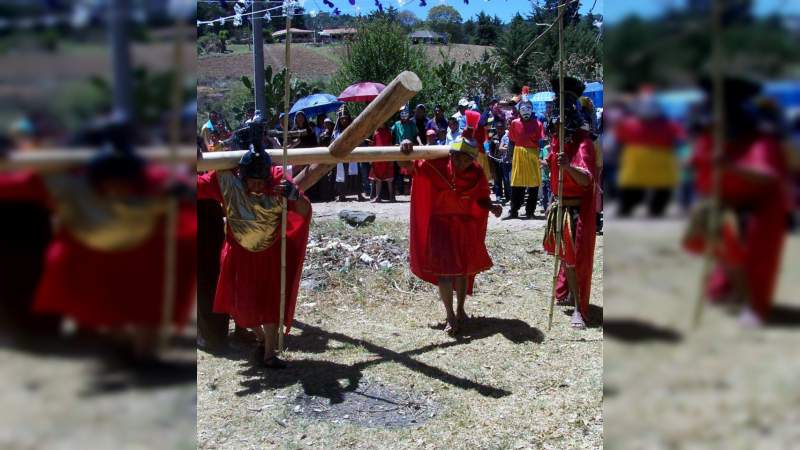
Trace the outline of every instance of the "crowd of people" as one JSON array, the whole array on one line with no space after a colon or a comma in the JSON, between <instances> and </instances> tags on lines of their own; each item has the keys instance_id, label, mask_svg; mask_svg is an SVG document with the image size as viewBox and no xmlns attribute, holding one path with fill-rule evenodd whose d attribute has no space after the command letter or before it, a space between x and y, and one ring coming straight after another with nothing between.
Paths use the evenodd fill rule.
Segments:
<instances>
[{"instance_id":1,"label":"crowd of people","mask_svg":"<svg viewBox=\"0 0 800 450\"><path fill-rule=\"evenodd\" d=\"M477 161L487 177L494 200L510 208L504 219L520 218L519 210L524 206L524 218L534 218L538 206L544 213L554 194L548 185L550 177L546 162L551 147L545 132L545 115L536 116L526 92L503 101L493 97L481 108L477 102L462 98L449 115L446 106L418 104L413 110L407 105L364 142L365 146L395 146L407 139L417 146L436 145L449 145L459 139L471 119L479 151ZM396 195L410 195L411 175L397 163L338 163L336 169L306 193L311 201L350 200L379 202L396 200ZM329 146L354 120L344 106L335 113L335 121L327 114L319 114L311 121L302 110L292 117L288 149ZM200 133L206 151L246 148L247 140L237 136L220 113L212 110ZM596 141L602 130L600 115L588 97L581 97L577 106ZM274 119L268 125L262 144L265 148L282 148L280 123ZM296 176L305 166L294 166L290 172ZM244 128L255 112L251 111L240 129Z\"/></svg>"}]
</instances>

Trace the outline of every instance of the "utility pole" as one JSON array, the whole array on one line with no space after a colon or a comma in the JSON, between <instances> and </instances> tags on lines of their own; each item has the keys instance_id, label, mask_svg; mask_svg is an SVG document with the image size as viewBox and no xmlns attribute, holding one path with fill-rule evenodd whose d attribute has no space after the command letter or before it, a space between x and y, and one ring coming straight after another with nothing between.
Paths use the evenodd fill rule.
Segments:
<instances>
[{"instance_id":1,"label":"utility pole","mask_svg":"<svg viewBox=\"0 0 800 450\"><path fill-rule=\"evenodd\" d=\"M264 88L264 64L263 41L263 37L262 16L254 13L251 17L252 24L253 44L254 82L255 104L255 109L261 111L262 117L265 117L266 111ZM263 2L253 1L252 6L253 13L258 10L256 5Z\"/></svg>"},{"instance_id":2,"label":"utility pole","mask_svg":"<svg viewBox=\"0 0 800 450\"><path fill-rule=\"evenodd\" d=\"M112 0L109 10L108 22L111 45L113 88L113 115L126 122L133 120L133 108L131 96L132 86L130 60L129 35L130 0Z\"/></svg>"}]
</instances>

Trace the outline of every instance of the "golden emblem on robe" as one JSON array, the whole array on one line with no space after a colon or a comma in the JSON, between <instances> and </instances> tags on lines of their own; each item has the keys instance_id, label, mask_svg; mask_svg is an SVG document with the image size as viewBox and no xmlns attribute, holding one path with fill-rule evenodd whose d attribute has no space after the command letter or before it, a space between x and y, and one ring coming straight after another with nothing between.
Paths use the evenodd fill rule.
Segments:
<instances>
[{"instance_id":1,"label":"golden emblem on robe","mask_svg":"<svg viewBox=\"0 0 800 450\"><path fill-rule=\"evenodd\" d=\"M94 250L107 252L126 251L138 247L151 237L166 211L167 202L166 198L147 198L141 197L123 198L112 198L101 195L94 190L86 177L69 174L52 174L44 177L44 181L54 205L59 224L85 246Z\"/></svg>"},{"instance_id":2,"label":"golden emblem on robe","mask_svg":"<svg viewBox=\"0 0 800 450\"><path fill-rule=\"evenodd\" d=\"M261 197L252 196L248 194L244 181L229 171L218 171L217 175L226 211L226 225L238 243L244 248L252 252L262 251L270 247L276 238L281 219L282 205L279 197L265 195Z\"/></svg>"}]
</instances>

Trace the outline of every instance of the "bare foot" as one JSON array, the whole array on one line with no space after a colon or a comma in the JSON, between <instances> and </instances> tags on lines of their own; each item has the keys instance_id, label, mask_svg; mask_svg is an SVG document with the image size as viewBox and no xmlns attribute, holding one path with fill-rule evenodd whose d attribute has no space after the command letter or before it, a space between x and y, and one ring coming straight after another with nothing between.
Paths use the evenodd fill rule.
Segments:
<instances>
[{"instance_id":1,"label":"bare foot","mask_svg":"<svg viewBox=\"0 0 800 450\"><path fill-rule=\"evenodd\" d=\"M458 324L461 326L465 324L469 318L463 309L462 311L458 311L456 318Z\"/></svg>"},{"instance_id":2,"label":"bare foot","mask_svg":"<svg viewBox=\"0 0 800 450\"><path fill-rule=\"evenodd\" d=\"M579 329L581 330L586 328L586 325L582 316L578 310L576 309L572 316L571 321L571 325L573 329Z\"/></svg>"},{"instance_id":3,"label":"bare foot","mask_svg":"<svg viewBox=\"0 0 800 450\"><path fill-rule=\"evenodd\" d=\"M754 311L748 306L745 306L741 313L739 317L739 324L744 328L755 329L762 328L764 324L763 319Z\"/></svg>"},{"instance_id":4,"label":"bare foot","mask_svg":"<svg viewBox=\"0 0 800 450\"><path fill-rule=\"evenodd\" d=\"M453 336L457 335L459 333L460 329L458 322L455 318L448 318L444 330L448 335Z\"/></svg>"}]
</instances>

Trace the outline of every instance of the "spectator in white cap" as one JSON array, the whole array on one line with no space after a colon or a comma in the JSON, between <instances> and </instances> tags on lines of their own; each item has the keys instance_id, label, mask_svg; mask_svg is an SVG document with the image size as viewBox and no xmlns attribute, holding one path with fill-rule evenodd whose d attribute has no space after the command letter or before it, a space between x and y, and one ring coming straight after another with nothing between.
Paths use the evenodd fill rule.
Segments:
<instances>
[{"instance_id":1,"label":"spectator in white cap","mask_svg":"<svg viewBox=\"0 0 800 450\"><path fill-rule=\"evenodd\" d=\"M457 119L459 128L459 132L463 131L466 127L466 117L465 113L469 105L469 101L465 98L461 98L458 103L458 111L452 116Z\"/></svg>"}]
</instances>

